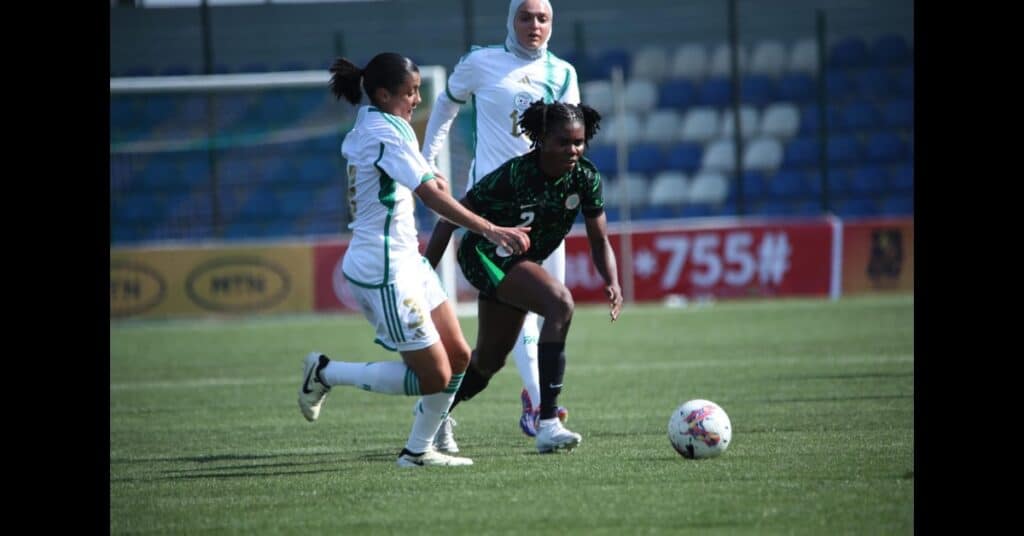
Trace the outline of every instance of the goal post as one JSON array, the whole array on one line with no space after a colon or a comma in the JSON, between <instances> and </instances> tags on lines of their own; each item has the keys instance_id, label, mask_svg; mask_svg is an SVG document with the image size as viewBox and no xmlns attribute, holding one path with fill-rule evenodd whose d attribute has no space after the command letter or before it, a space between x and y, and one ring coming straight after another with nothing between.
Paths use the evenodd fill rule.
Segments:
<instances>
[{"instance_id":1,"label":"goal post","mask_svg":"<svg viewBox=\"0 0 1024 536\"><path fill-rule=\"evenodd\" d=\"M348 234L347 181L339 145L355 120L356 107L336 102L329 90L330 72L325 70L287 72L110 78L111 247L148 243L273 240L304 240ZM442 66L420 66L422 102L413 115L413 127L422 145L426 123L438 94L446 89L446 69ZM437 271L454 306L458 301L454 248L450 244ZM443 175L453 182L450 151L447 139L435 163ZM427 217L417 219L420 233L430 233L425 224L437 218L422 208L416 212ZM277 222L281 209L289 216Z\"/></svg>"}]
</instances>

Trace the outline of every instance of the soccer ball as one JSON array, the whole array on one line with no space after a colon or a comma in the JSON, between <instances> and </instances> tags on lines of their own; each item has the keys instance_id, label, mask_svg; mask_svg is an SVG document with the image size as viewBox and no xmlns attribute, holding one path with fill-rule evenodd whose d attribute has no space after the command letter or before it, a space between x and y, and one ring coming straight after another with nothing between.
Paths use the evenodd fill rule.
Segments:
<instances>
[{"instance_id":1,"label":"soccer ball","mask_svg":"<svg viewBox=\"0 0 1024 536\"><path fill-rule=\"evenodd\" d=\"M685 458L690 459L710 458L720 455L728 448L732 433L730 419L724 410L714 402L701 399L694 399L684 403L675 410L668 423L668 437L674 449Z\"/></svg>"}]
</instances>

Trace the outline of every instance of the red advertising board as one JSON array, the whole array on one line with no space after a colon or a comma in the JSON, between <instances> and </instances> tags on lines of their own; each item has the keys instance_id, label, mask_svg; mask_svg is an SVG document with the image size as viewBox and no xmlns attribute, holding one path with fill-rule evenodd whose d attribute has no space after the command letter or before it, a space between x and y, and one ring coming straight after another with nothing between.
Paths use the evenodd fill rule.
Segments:
<instances>
[{"instance_id":1,"label":"red advertising board","mask_svg":"<svg viewBox=\"0 0 1024 536\"><path fill-rule=\"evenodd\" d=\"M634 229L631 240L635 299L639 301L660 300L669 295L682 295L688 298L799 295L827 295L830 290L832 269L829 261L833 235L831 226L826 219L801 222L728 224L704 227L685 226ZM585 234L574 234L567 238L566 282L577 302L604 301L603 284L592 262ZM620 234L612 232L611 241L616 253L621 283L623 243Z\"/></svg>"},{"instance_id":2,"label":"red advertising board","mask_svg":"<svg viewBox=\"0 0 1024 536\"><path fill-rule=\"evenodd\" d=\"M347 248L348 242L322 242L315 245L313 249L313 282L314 292L313 299L315 311L358 311L358 306L353 303L347 292L347 283L341 272L341 261Z\"/></svg>"}]
</instances>

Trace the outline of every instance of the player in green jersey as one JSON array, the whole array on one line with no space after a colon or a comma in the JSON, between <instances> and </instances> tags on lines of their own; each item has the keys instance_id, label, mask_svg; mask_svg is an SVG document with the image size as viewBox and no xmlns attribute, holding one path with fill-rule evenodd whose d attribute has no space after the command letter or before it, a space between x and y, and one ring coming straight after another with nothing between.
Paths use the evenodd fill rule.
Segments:
<instances>
[{"instance_id":1,"label":"player in green jersey","mask_svg":"<svg viewBox=\"0 0 1024 536\"><path fill-rule=\"evenodd\" d=\"M570 290L539 265L569 232L579 212L583 213L594 265L604 281L612 321L617 320L623 303L614 253L608 238L602 198L601 175L590 161L582 157L587 144L599 128L600 115L589 106L535 101L524 113L519 125L532 142L531 152L511 159L483 178L461 201L467 208L501 226L530 227L530 249L515 253L487 242L479 235L467 230L458 249L458 260L465 278L478 289L479 325L477 343L467 371L451 408L483 390L493 375L502 368L515 343L527 312L533 312L544 318L538 346L541 397L539 426L536 438L538 452L572 451L581 442L581 435L567 430L557 417L558 397L562 388L566 362L565 344L575 305ZM436 267L456 226L445 220L438 221L424 256Z\"/></svg>"}]
</instances>

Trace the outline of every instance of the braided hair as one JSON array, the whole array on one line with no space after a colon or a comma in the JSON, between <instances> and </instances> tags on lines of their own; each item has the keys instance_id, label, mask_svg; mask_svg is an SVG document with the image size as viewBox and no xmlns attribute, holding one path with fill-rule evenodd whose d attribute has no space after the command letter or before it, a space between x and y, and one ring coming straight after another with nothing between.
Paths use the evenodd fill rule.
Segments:
<instances>
[{"instance_id":1,"label":"braided hair","mask_svg":"<svg viewBox=\"0 0 1024 536\"><path fill-rule=\"evenodd\" d=\"M531 148L535 147L544 138L551 127L576 121L583 123L585 131L585 139L588 143L600 128L600 114L592 108L584 104L575 105L555 101L547 105L541 100L537 100L528 107L523 114L519 123L522 130L532 142Z\"/></svg>"}]
</instances>

